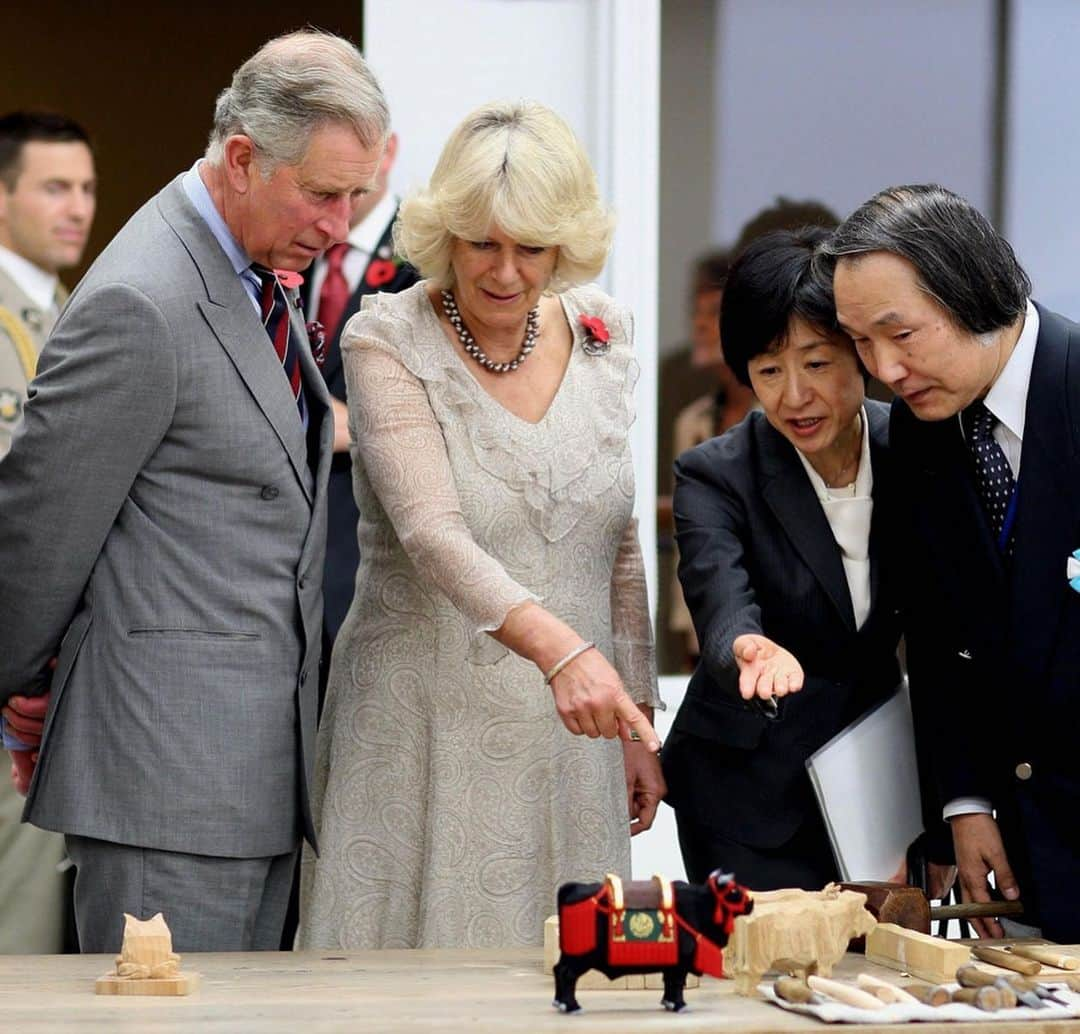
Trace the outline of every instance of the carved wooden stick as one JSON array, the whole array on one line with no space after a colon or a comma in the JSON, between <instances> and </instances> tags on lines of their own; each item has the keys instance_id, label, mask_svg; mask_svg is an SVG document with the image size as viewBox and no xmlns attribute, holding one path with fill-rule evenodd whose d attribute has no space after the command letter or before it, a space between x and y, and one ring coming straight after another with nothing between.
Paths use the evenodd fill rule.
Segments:
<instances>
[{"instance_id":1,"label":"carved wooden stick","mask_svg":"<svg viewBox=\"0 0 1080 1034\"><path fill-rule=\"evenodd\" d=\"M869 992L887 1004L899 1003L912 1004L921 1004L917 998L904 989L866 973L861 973L856 977L856 982L859 987Z\"/></svg>"},{"instance_id":2,"label":"carved wooden stick","mask_svg":"<svg viewBox=\"0 0 1080 1034\"><path fill-rule=\"evenodd\" d=\"M885 1003L870 993L840 982L816 976L810 976L807 982L810 988L841 1003L864 1009L880 1009L885 1007Z\"/></svg>"}]
</instances>

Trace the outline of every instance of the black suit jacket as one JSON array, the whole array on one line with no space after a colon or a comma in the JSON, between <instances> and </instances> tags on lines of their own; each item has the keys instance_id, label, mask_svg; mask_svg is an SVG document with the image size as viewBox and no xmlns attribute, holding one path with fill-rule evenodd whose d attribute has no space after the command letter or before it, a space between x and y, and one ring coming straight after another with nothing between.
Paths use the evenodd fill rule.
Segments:
<instances>
[{"instance_id":1,"label":"black suit jacket","mask_svg":"<svg viewBox=\"0 0 1080 1034\"><path fill-rule=\"evenodd\" d=\"M676 463L675 516L680 556L679 575L701 644L702 655L664 748L664 769L672 806L734 840L758 849L784 845L817 809L803 762L863 710L887 696L898 685L898 615L884 554L892 479L887 446L888 408L879 403L867 402L874 501L870 540L872 605L867 621L857 630L839 548L795 449L756 411L731 430L683 454ZM756 704L744 702L737 691L738 670L730 649L735 636L759 631L790 650L804 667L804 689L779 701L779 717L769 719Z\"/></svg>"},{"instance_id":2,"label":"black suit jacket","mask_svg":"<svg viewBox=\"0 0 1080 1034\"><path fill-rule=\"evenodd\" d=\"M1080 544L1080 326L1039 307L1040 325L1026 406L1013 558L1003 562L976 494L969 453L957 419L920 423L900 400L893 406L891 435L909 531L904 580L909 672L917 735L933 765L938 807L959 796L984 796L994 802L1025 903L1033 902L1027 847L1055 852L1061 844L1033 844L1019 831L1017 793L1037 794L1042 810L1053 819L1061 842L1077 850L1080 797L1080 763L1076 735L1080 725L1080 595L1066 584L1066 559ZM1018 781L1015 767L1025 761L1032 767L1032 779Z\"/></svg>"},{"instance_id":3,"label":"black suit jacket","mask_svg":"<svg viewBox=\"0 0 1080 1034\"><path fill-rule=\"evenodd\" d=\"M328 536L324 580L324 625L329 642L335 638L351 604L359 558L357 535L358 512L353 495L350 454L334 453L332 461L328 493ZM381 292L399 293L420 280L417 271L407 263L394 261L392 273L389 264L393 254L392 230L397 211L387 225L357 288L350 297L339 326L327 342L326 357L321 371L330 393L343 402L347 401L345 376L340 348L341 332L347 322L360 309L364 296ZM302 291L306 311L310 313L312 307L310 293Z\"/></svg>"}]
</instances>

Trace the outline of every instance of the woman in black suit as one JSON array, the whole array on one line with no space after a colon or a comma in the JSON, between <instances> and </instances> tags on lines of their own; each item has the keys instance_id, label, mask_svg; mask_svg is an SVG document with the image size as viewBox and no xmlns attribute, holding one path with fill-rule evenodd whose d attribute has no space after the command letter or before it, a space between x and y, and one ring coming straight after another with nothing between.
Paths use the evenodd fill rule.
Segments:
<instances>
[{"instance_id":1,"label":"woman in black suit","mask_svg":"<svg viewBox=\"0 0 1080 1034\"><path fill-rule=\"evenodd\" d=\"M830 276L817 272L813 257L828 231L815 229L773 232L751 244L734 262L725 286L720 332L728 365L756 394L762 408L723 435L686 452L677 460L674 511L680 557L679 576L701 645L701 657L664 749L664 770L688 876L698 882L719 864L753 889L818 888L839 876L804 765L806 758L867 708L889 695L901 679L895 651L900 633L882 548L890 478L887 451L888 407L864 398L864 377L851 341L836 327Z\"/></svg>"}]
</instances>

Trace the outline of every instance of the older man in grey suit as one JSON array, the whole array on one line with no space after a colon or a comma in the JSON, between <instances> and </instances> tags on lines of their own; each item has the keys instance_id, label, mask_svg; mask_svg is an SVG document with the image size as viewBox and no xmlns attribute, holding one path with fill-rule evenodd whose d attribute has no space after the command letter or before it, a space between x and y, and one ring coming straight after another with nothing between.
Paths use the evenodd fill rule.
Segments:
<instances>
[{"instance_id":1,"label":"older man in grey suit","mask_svg":"<svg viewBox=\"0 0 1080 1034\"><path fill-rule=\"evenodd\" d=\"M44 350L21 430L0 469L0 696L16 725L51 682L51 697L24 818L38 826L64 832L76 867L76 912L83 951L117 950L123 913L166 913L178 951L277 949L300 836L314 840L307 793L313 748L322 609L321 584L333 422L290 284L318 253L347 235L351 208L373 184L389 127L385 100L355 47L331 35L303 31L271 41L241 67L219 98L207 156L148 202L107 247L75 291Z\"/></svg>"}]
</instances>

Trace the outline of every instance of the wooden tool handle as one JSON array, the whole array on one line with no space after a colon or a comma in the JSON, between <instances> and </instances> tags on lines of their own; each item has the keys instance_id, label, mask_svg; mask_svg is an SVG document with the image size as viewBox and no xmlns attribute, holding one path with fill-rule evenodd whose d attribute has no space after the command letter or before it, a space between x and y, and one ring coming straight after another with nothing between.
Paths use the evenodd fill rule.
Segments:
<instances>
[{"instance_id":1,"label":"wooden tool handle","mask_svg":"<svg viewBox=\"0 0 1080 1034\"><path fill-rule=\"evenodd\" d=\"M989 902L970 902L952 905L931 907L930 912L931 920L944 920L1007 916L1022 913L1024 909L1022 902L1018 901L993 901Z\"/></svg>"},{"instance_id":2,"label":"wooden tool handle","mask_svg":"<svg viewBox=\"0 0 1080 1034\"><path fill-rule=\"evenodd\" d=\"M951 993L948 988L942 985L916 984L906 985L904 990L921 1003L935 1008L949 1003L951 999Z\"/></svg>"},{"instance_id":3,"label":"wooden tool handle","mask_svg":"<svg viewBox=\"0 0 1080 1034\"><path fill-rule=\"evenodd\" d=\"M964 988L976 988L986 986L993 986L997 978L995 975L979 969L973 965L966 965L959 968L956 973L956 980Z\"/></svg>"},{"instance_id":4,"label":"wooden tool handle","mask_svg":"<svg viewBox=\"0 0 1080 1034\"><path fill-rule=\"evenodd\" d=\"M973 955L981 961L1030 976L1037 974L1041 971L1041 965L1036 961L1029 959L1016 957L1010 953L998 949L976 946L971 949Z\"/></svg>"},{"instance_id":5,"label":"wooden tool handle","mask_svg":"<svg viewBox=\"0 0 1080 1034\"><path fill-rule=\"evenodd\" d=\"M1080 959L1075 957L1061 954L1053 945L1041 945L1013 944L1010 949L1012 953L1037 962L1057 968L1069 970L1075 970L1080 969Z\"/></svg>"},{"instance_id":6,"label":"wooden tool handle","mask_svg":"<svg viewBox=\"0 0 1080 1034\"><path fill-rule=\"evenodd\" d=\"M885 1008L885 1003L873 995L856 987L828 979L816 976L809 976L807 983L811 988L841 1003L864 1009L880 1009Z\"/></svg>"},{"instance_id":7,"label":"wooden tool handle","mask_svg":"<svg viewBox=\"0 0 1080 1034\"><path fill-rule=\"evenodd\" d=\"M856 979L857 986L867 991L887 1004L897 1003L912 1004L919 1004L919 1000L902 988L866 973L859 973Z\"/></svg>"},{"instance_id":8,"label":"wooden tool handle","mask_svg":"<svg viewBox=\"0 0 1080 1034\"><path fill-rule=\"evenodd\" d=\"M775 992L778 997L786 1001L799 1004L805 1004L810 1003L814 996L814 991L802 980L788 976L782 976L777 979L773 986Z\"/></svg>"},{"instance_id":9,"label":"wooden tool handle","mask_svg":"<svg viewBox=\"0 0 1080 1034\"><path fill-rule=\"evenodd\" d=\"M985 1011L996 1011L1002 1007L1002 1000L1001 995L997 988L991 987L981 987L977 988L962 988L952 993L952 1001L972 1005Z\"/></svg>"}]
</instances>

